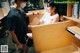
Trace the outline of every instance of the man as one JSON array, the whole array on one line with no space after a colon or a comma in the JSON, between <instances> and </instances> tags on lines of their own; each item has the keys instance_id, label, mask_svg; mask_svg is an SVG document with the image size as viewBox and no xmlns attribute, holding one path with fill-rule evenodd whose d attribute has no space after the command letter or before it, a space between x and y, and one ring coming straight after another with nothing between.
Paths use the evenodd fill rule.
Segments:
<instances>
[{"instance_id":1,"label":"man","mask_svg":"<svg viewBox=\"0 0 80 53\"><path fill-rule=\"evenodd\" d=\"M28 33L28 29L29 19L30 18L26 17L26 15L22 9L26 6L26 0L15 0L16 6L13 8L11 8L10 12L9 12L7 17L8 23L8 27L9 33L11 36L14 42L17 44L18 48L19 50L20 48L20 52L22 53L26 53L28 52L21 52L21 51L24 47L25 43L26 45L26 40L28 40L28 37L26 37L26 33ZM30 46L32 45L29 45L30 43L33 44L31 43L33 41L29 41L31 42L28 42L29 43L28 45ZM27 49L28 49L28 47L26 47ZM25 50L27 51L29 50L27 50Z\"/></svg>"}]
</instances>

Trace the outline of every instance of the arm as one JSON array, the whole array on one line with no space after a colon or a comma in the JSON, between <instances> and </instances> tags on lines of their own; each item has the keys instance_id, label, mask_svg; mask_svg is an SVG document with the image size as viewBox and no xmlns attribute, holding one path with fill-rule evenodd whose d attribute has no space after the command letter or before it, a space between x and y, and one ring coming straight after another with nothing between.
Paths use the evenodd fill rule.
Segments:
<instances>
[{"instance_id":1,"label":"arm","mask_svg":"<svg viewBox=\"0 0 80 53\"><path fill-rule=\"evenodd\" d=\"M15 27L16 21L15 17L16 18L15 16L12 16L8 18L8 27L9 33L12 38L16 43L18 46L18 48L22 48L22 45L19 41L15 33L14 34L15 29L16 25Z\"/></svg>"},{"instance_id":2,"label":"arm","mask_svg":"<svg viewBox=\"0 0 80 53\"><path fill-rule=\"evenodd\" d=\"M43 19L44 19L46 14L44 14L42 18L40 20L39 24L44 24Z\"/></svg>"},{"instance_id":3,"label":"arm","mask_svg":"<svg viewBox=\"0 0 80 53\"><path fill-rule=\"evenodd\" d=\"M22 45L17 38L15 33L13 32L15 31L9 31L9 33L13 40L17 43L18 47L18 48L22 48Z\"/></svg>"}]
</instances>

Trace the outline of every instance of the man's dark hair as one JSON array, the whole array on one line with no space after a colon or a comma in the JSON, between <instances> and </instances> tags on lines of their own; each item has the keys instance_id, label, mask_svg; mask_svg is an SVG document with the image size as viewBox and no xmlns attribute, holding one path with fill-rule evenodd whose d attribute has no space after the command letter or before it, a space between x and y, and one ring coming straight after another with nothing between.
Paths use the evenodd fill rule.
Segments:
<instances>
[{"instance_id":1,"label":"man's dark hair","mask_svg":"<svg viewBox=\"0 0 80 53\"><path fill-rule=\"evenodd\" d=\"M27 2L29 0L15 0L16 5L17 4L23 2Z\"/></svg>"}]
</instances>

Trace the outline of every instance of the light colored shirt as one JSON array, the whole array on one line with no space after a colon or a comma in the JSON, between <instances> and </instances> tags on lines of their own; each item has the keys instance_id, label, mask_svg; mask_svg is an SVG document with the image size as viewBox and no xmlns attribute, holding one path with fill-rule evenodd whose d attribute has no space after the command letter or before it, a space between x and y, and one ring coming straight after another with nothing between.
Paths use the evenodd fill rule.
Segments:
<instances>
[{"instance_id":1,"label":"light colored shirt","mask_svg":"<svg viewBox=\"0 0 80 53\"><path fill-rule=\"evenodd\" d=\"M48 12L46 12L40 20L40 22L44 24L48 24L57 22L59 22L55 20L59 19L59 15L57 14L50 16L50 13Z\"/></svg>"}]
</instances>

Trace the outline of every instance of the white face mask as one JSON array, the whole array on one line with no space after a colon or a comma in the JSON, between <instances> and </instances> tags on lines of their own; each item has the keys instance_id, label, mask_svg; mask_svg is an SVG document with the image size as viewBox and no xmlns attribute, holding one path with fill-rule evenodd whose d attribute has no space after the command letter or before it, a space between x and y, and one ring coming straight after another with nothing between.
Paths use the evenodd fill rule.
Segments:
<instances>
[{"instance_id":1,"label":"white face mask","mask_svg":"<svg viewBox=\"0 0 80 53\"><path fill-rule=\"evenodd\" d=\"M26 6L26 2L22 2L20 5L22 9L23 8Z\"/></svg>"}]
</instances>

